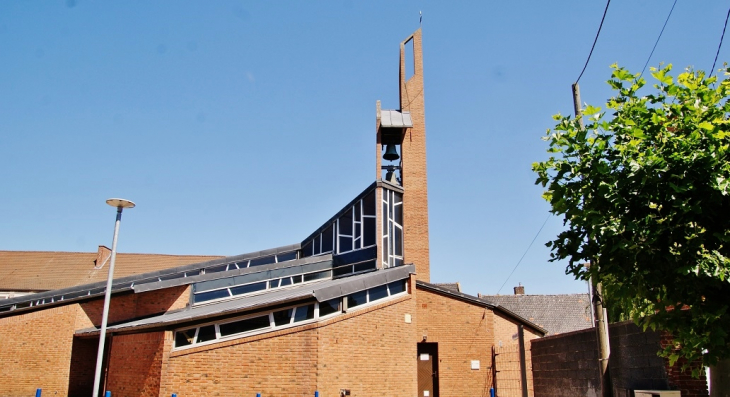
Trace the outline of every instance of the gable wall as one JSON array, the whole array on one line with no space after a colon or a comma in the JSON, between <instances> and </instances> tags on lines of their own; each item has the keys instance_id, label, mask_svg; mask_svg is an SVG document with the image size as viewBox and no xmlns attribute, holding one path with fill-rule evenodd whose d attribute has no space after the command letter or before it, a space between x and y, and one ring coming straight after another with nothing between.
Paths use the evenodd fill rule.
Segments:
<instances>
[{"instance_id":1,"label":"gable wall","mask_svg":"<svg viewBox=\"0 0 730 397\"><path fill-rule=\"evenodd\" d=\"M43 388L43 394L61 397L67 396L68 391L73 335L79 308L77 303L8 317L0 318L0 380L0 396L33 396L38 388Z\"/></svg>"},{"instance_id":2,"label":"gable wall","mask_svg":"<svg viewBox=\"0 0 730 397\"><path fill-rule=\"evenodd\" d=\"M438 343L439 373L439 397L457 397L471 395L488 395L492 382L492 375L491 371L492 361L491 349L494 344L494 314L491 310L419 288L417 292L417 329L414 342L422 342L424 335L429 343ZM471 370L471 360L480 360L480 370Z\"/></svg>"}]
</instances>

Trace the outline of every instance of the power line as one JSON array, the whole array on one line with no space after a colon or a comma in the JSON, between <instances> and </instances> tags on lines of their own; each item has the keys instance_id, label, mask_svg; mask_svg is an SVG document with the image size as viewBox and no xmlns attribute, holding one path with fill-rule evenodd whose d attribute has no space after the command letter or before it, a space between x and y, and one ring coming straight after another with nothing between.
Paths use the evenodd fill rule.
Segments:
<instances>
[{"instance_id":1,"label":"power line","mask_svg":"<svg viewBox=\"0 0 730 397\"><path fill-rule=\"evenodd\" d=\"M675 0L671 9L667 17L663 26L651 52L645 64L639 77L639 78L644 75L643 74L656 48L661 37L675 6L676 6L677 0Z\"/></svg>"},{"instance_id":2,"label":"power line","mask_svg":"<svg viewBox=\"0 0 730 397\"><path fill-rule=\"evenodd\" d=\"M610 2L610 0L608 0L599 27L598 31L595 38L591 49L585 64L577 80L576 79L576 83L578 83L584 72L588 64L597 41L608 9Z\"/></svg>"},{"instance_id":3,"label":"power line","mask_svg":"<svg viewBox=\"0 0 730 397\"><path fill-rule=\"evenodd\" d=\"M497 292L497 294L498 294L518 267L533 244L537 238L552 214L548 214L548 216L527 248L505 281Z\"/></svg>"},{"instance_id":4,"label":"power line","mask_svg":"<svg viewBox=\"0 0 730 397\"><path fill-rule=\"evenodd\" d=\"M730 8L726 17L726 18L721 38L716 54L715 59L714 59L712 68L711 68L709 76L712 76L713 73L714 75L716 62L717 61L722 43L724 38L724 36L728 21L728 18L730 18Z\"/></svg>"}]
</instances>

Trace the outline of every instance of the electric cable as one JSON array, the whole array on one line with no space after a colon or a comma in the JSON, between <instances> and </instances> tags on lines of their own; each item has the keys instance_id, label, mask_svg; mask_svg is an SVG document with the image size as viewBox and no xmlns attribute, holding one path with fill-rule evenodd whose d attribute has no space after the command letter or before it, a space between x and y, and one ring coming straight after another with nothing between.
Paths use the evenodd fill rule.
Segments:
<instances>
[{"instance_id":1,"label":"electric cable","mask_svg":"<svg viewBox=\"0 0 730 397\"><path fill-rule=\"evenodd\" d=\"M672 6L663 26L655 43L645 64L639 77L640 79L645 71L645 70L650 61L651 58L655 50L669 20L676 5L677 1L678 0L675 0Z\"/></svg>"},{"instance_id":2,"label":"electric cable","mask_svg":"<svg viewBox=\"0 0 730 397\"><path fill-rule=\"evenodd\" d=\"M547 222L553 214L548 214L548 216L545 220L542 225L521 257L505 281L497 292L497 296L501 290L515 271L520 264L531 247L537 238Z\"/></svg>"},{"instance_id":3,"label":"electric cable","mask_svg":"<svg viewBox=\"0 0 730 397\"><path fill-rule=\"evenodd\" d=\"M713 65L710 71L709 77L710 76L715 73L715 68L716 62L718 58L720 50L724 37L724 36L728 21L728 18L730 18L730 8L726 17L726 18L723 30L721 37L720 43L719 43L715 58L713 62Z\"/></svg>"},{"instance_id":4,"label":"electric cable","mask_svg":"<svg viewBox=\"0 0 730 397\"><path fill-rule=\"evenodd\" d=\"M578 83L584 72L588 64L594 49L600 33L603 23L605 19L610 2L610 0L608 0L599 27L598 31L595 38L591 49L585 64L579 76L576 81L576 83Z\"/></svg>"}]
</instances>

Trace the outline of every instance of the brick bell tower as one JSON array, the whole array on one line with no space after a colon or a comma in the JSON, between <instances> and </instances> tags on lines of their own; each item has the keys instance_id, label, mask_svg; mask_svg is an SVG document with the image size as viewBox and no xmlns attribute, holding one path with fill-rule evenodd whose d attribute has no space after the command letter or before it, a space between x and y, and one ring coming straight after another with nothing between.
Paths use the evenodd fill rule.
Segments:
<instances>
[{"instance_id":1,"label":"brick bell tower","mask_svg":"<svg viewBox=\"0 0 730 397\"><path fill-rule=\"evenodd\" d=\"M376 162L377 178L402 187L403 191L403 262L415 264L418 280L430 282L428 206L426 151L426 139L421 28L420 28L400 44L399 82L400 102L400 110L381 110L380 101L376 104L377 145ZM406 70L407 61L412 70ZM412 52L405 49L412 46ZM413 59L405 59L412 54Z\"/></svg>"}]
</instances>

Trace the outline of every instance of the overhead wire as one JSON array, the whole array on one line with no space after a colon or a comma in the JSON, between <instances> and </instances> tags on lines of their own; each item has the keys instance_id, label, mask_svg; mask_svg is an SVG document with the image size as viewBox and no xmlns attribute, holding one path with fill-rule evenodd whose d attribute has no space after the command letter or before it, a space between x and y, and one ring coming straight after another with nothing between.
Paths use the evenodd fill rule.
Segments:
<instances>
[{"instance_id":1,"label":"overhead wire","mask_svg":"<svg viewBox=\"0 0 730 397\"><path fill-rule=\"evenodd\" d=\"M640 75L639 78L641 78L641 77L645 71L646 68L649 63L652 56L660 40L674 9L677 3L677 0L675 0L666 19L657 39L644 66Z\"/></svg>"},{"instance_id":2,"label":"overhead wire","mask_svg":"<svg viewBox=\"0 0 730 397\"><path fill-rule=\"evenodd\" d=\"M610 2L610 0L608 0L599 27L590 52L583 68L581 72L576 81L576 83L578 83L584 72L589 62L594 49L602 28L603 23L605 19Z\"/></svg>"},{"instance_id":3,"label":"overhead wire","mask_svg":"<svg viewBox=\"0 0 730 397\"><path fill-rule=\"evenodd\" d=\"M520 264L531 247L537 238L547 222L553 214L548 214L548 216L545 220L540 228L534 237L521 257L505 281L497 292L498 295L499 293L506 284L512 275Z\"/></svg>"},{"instance_id":4,"label":"overhead wire","mask_svg":"<svg viewBox=\"0 0 730 397\"><path fill-rule=\"evenodd\" d=\"M723 30L714 61L713 60L713 65L710 71L709 76L713 76L711 75L715 73L715 68L716 62L718 58L720 50L724 37L728 21L728 18L730 18L730 9L728 9L728 14L727 14Z\"/></svg>"}]
</instances>

